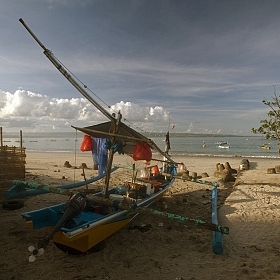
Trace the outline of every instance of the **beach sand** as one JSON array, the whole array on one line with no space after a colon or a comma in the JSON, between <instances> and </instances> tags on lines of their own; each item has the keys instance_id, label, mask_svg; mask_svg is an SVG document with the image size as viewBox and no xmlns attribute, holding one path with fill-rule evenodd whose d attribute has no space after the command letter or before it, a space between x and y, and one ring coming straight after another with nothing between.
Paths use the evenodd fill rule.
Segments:
<instances>
[{"instance_id":1,"label":"beach sand","mask_svg":"<svg viewBox=\"0 0 280 280\"><path fill-rule=\"evenodd\" d=\"M0 279L6 280L37 279L71 279L75 280L90 279L109 279L113 280L130 279L190 280L225 279L229 280L250 279L280 279L280 265L279 261L280 251L280 174L267 174L267 168L273 168L279 164L279 159L249 158L250 169L238 173L236 181L223 184L218 187L219 224L230 227L229 235L223 235L223 254L215 255L212 250L212 232L206 229L189 226L145 214L141 214L126 227L107 239L105 248L100 252L76 256L66 254L61 251L51 242L42 256L38 257L34 263L28 263L30 252L26 249L31 245L35 245L40 238L46 234L45 230L32 231L27 229L25 220L21 218L21 213L68 200L65 196L54 194L44 194L24 198L24 207L18 210L9 210L0 208L1 231L0 246ZM85 175L87 179L98 174L93 168L91 155L87 152L75 155L66 153L35 153L27 152L26 163L26 181L54 186L84 180L80 167L82 163L86 163ZM211 185L197 183L176 179L169 193L152 207L153 208L211 222ZM175 161L184 163L190 172L195 172L199 175L205 172L210 176L206 180L210 182L219 180L214 175L217 163L229 163L232 168L238 169L242 159L241 157L187 157L173 156ZM112 180L116 183L121 183L123 175L130 179L131 171L120 168L112 174ZM139 225L151 224L151 229L146 232L135 230L129 230L129 226ZM132 166L132 160L124 156L116 156L115 162ZM88 186L97 189L102 187L102 182ZM65 160L78 169L64 167Z\"/></svg>"}]
</instances>

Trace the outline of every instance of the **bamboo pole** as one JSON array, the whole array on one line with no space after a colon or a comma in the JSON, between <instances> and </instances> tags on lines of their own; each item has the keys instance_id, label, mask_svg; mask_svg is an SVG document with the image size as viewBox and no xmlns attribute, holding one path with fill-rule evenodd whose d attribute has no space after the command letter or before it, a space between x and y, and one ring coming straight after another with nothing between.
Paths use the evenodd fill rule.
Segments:
<instances>
[{"instance_id":1,"label":"bamboo pole","mask_svg":"<svg viewBox=\"0 0 280 280\"><path fill-rule=\"evenodd\" d=\"M129 212L133 212L141 214L149 214L160 217L167 218L170 220L190 225L194 226L198 226L215 232L219 232L222 234L229 234L229 228L217 224L205 222L203 220L186 217L172 213L158 211L158 210L145 207L138 207L135 203L131 204L121 203L119 201L101 197L95 196L91 196L88 200L96 203L100 203L104 205L115 207L122 210L126 210ZM52 193L68 195L68 196L79 193L78 191L71 191L48 186L42 186L38 184L24 182L26 183L24 184L30 188L40 189ZM86 189L85 192L86 194Z\"/></svg>"},{"instance_id":2,"label":"bamboo pole","mask_svg":"<svg viewBox=\"0 0 280 280\"><path fill-rule=\"evenodd\" d=\"M212 234L212 250L215 254L220 255L223 253L222 238L222 233L217 231L213 231ZM213 185L212 194L212 224L214 224L218 225L218 219L217 200L217 195L218 197L217 190L217 184L215 184Z\"/></svg>"},{"instance_id":3,"label":"bamboo pole","mask_svg":"<svg viewBox=\"0 0 280 280\"><path fill-rule=\"evenodd\" d=\"M22 130L20 130L20 147L22 151L23 145L22 132Z\"/></svg>"},{"instance_id":4,"label":"bamboo pole","mask_svg":"<svg viewBox=\"0 0 280 280\"><path fill-rule=\"evenodd\" d=\"M135 204L131 204L129 205L113 200L107 199L101 198L103 197L92 196L87 200L91 201L104 204L110 206L116 207L122 210L126 210L129 212L133 212L141 214L149 214L160 217L167 218L170 220L194 226L199 226L205 229L211 230L215 232L219 232L221 234L229 234L229 227L225 227L217 224L211 223L206 222L202 220L183 216L177 214L159 211L158 210L145 207L140 207Z\"/></svg>"}]
</instances>

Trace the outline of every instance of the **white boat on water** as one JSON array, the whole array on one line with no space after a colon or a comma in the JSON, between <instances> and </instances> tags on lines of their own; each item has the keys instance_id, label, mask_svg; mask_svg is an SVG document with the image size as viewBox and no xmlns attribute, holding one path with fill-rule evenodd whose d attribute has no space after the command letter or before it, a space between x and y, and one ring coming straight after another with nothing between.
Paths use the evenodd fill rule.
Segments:
<instances>
[{"instance_id":1,"label":"white boat on water","mask_svg":"<svg viewBox=\"0 0 280 280\"><path fill-rule=\"evenodd\" d=\"M225 141L224 142L220 141L221 142L217 142L218 146L218 148L227 149L231 148L230 147L229 143Z\"/></svg>"}]
</instances>

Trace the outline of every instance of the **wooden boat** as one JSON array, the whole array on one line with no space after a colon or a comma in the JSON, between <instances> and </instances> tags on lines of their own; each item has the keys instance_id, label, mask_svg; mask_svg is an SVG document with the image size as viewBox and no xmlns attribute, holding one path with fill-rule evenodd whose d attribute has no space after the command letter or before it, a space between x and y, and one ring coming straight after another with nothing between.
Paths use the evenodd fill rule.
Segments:
<instances>
[{"instance_id":1,"label":"wooden boat","mask_svg":"<svg viewBox=\"0 0 280 280\"><path fill-rule=\"evenodd\" d=\"M37 229L46 227L50 228L50 233L39 241L36 247L32 246L28 249L32 252L29 261L35 261L36 256L41 254L52 239L58 248L66 252L73 253L84 253L93 249L105 239L123 227L139 214L135 209L149 206L157 200L161 198L170 187L174 181L173 175L176 174L176 163L171 159L167 148L164 152L152 141L133 129L121 122L122 116L120 112L112 115L93 99L77 81L73 78L48 49L44 46L27 26L21 18L20 21L30 34L43 49L46 56L71 84L85 97L102 113L110 120L107 122L92 126L82 128L72 126L77 130L81 131L95 139L104 139L108 148L106 152L105 183L103 191L88 197L86 193L80 192L76 193L65 203L37 210L24 213L22 215L31 229ZM150 161L152 157L151 149L163 156L161 172L157 165L154 166L156 171L145 177L137 177L135 171L131 182L125 182L118 186L110 186L111 169L115 152L122 153L133 157L134 160L143 160ZM139 152L135 154L135 148L140 146ZM168 134L168 145L169 143L169 132Z\"/></svg>"},{"instance_id":2,"label":"wooden boat","mask_svg":"<svg viewBox=\"0 0 280 280\"><path fill-rule=\"evenodd\" d=\"M164 152L152 141L123 123L121 113L111 115L91 97L79 83L73 78L54 56L37 38L21 18L20 21L30 34L44 50L44 54L72 85L102 113L108 118L108 122L82 128L73 126L76 129L95 139L101 139L105 140L106 153L105 180L103 191L91 195L86 191L79 191L73 192L69 200L64 203L20 214L24 217L30 229L49 228L49 233L40 240L36 246L29 246L30 256L29 261L34 262L37 256L42 255L51 239L60 250L73 254L80 254L100 249L102 242L108 237L126 225L139 214L146 211L150 205L161 198L168 191L175 179L178 165L168 154L170 148L169 137L169 132L167 132L165 141L166 145ZM132 179L116 186L110 186L114 154L118 152L132 157L134 161L141 160L148 162L152 160L152 149L164 158L156 160L163 166L159 168L157 164L150 167L146 166L141 175L138 178L134 163L132 167ZM217 220L210 224L203 221L149 209L148 212L155 215L165 216L178 221L202 226L213 231L228 234L228 228L219 226ZM49 187L28 183L24 186L29 188L69 195L70 191L66 189ZM101 164L99 161L99 169Z\"/></svg>"},{"instance_id":3,"label":"wooden boat","mask_svg":"<svg viewBox=\"0 0 280 280\"><path fill-rule=\"evenodd\" d=\"M137 207L147 207L163 196L163 195L173 183L174 178L161 175L159 175L149 178L139 179L134 182L127 182L122 185L110 188L108 191L109 197L104 199L104 193L100 192L88 197L82 193L76 193L68 202L21 214L25 218L30 229L39 229L45 227L50 227L50 233L38 242L38 250L45 249L51 239L59 249L72 254L79 254L98 249L102 241L129 223L134 218L138 215ZM31 260L35 260L32 256Z\"/></svg>"},{"instance_id":4,"label":"wooden boat","mask_svg":"<svg viewBox=\"0 0 280 280\"><path fill-rule=\"evenodd\" d=\"M270 147L269 144L263 144L261 147L262 149L269 150L271 149L271 145Z\"/></svg>"}]
</instances>

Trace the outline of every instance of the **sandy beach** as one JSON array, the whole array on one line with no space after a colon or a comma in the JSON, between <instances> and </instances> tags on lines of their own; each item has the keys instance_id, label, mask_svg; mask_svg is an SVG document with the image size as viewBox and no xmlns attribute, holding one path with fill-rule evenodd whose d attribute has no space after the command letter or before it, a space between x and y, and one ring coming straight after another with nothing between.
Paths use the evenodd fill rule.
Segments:
<instances>
[{"instance_id":1,"label":"sandy beach","mask_svg":"<svg viewBox=\"0 0 280 280\"><path fill-rule=\"evenodd\" d=\"M250 279L280 279L280 266L279 262L280 248L280 173L268 174L267 169L279 165L279 159L263 158L249 158L250 168L235 175L235 182L220 183L218 189L219 223L224 226L228 226L230 230L229 235L223 235L223 254L217 255L212 252L212 232L208 230L160 219L143 213L131 222L130 226L136 225L151 224L151 229L146 233L126 227L107 239L105 248L101 252L76 256L64 254L52 243L47 247L46 252L33 263L28 262L29 253L27 247L34 244L47 232L44 230L30 231L20 213L66 201L67 197L55 194L44 194L24 198L24 207L18 210L8 210L1 207L0 265L1 269L0 279L7 280L36 279L71 279L75 280L98 279L124 280L128 279L192 280L225 279L229 280ZM87 152L75 155L66 153L35 153L27 152L26 163L26 181L55 186L84 180L80 166L86 163L85 177L89 178L97 175L97 170L93 170L92 156ZM211 185L197 183L176 179L169 193L152 207L153 208L211 222ZM206 172L209 176L206 181L213 182L218 180L214 175L217 163L225 164L227 161L233 169L238 170L242 157L187 157L173 156L175 162L183 162L190 172L195 172L199 175ZM120 168L112 174L113 183L121 183L124 177L130 180L131 172L125 169ZM116 156L114 163L132 166L132 160L124 156ZM89 186L97 189L102 187L102 181ZM72 167L63 166L67 160Z\"/></svg>"}]
</instances>

